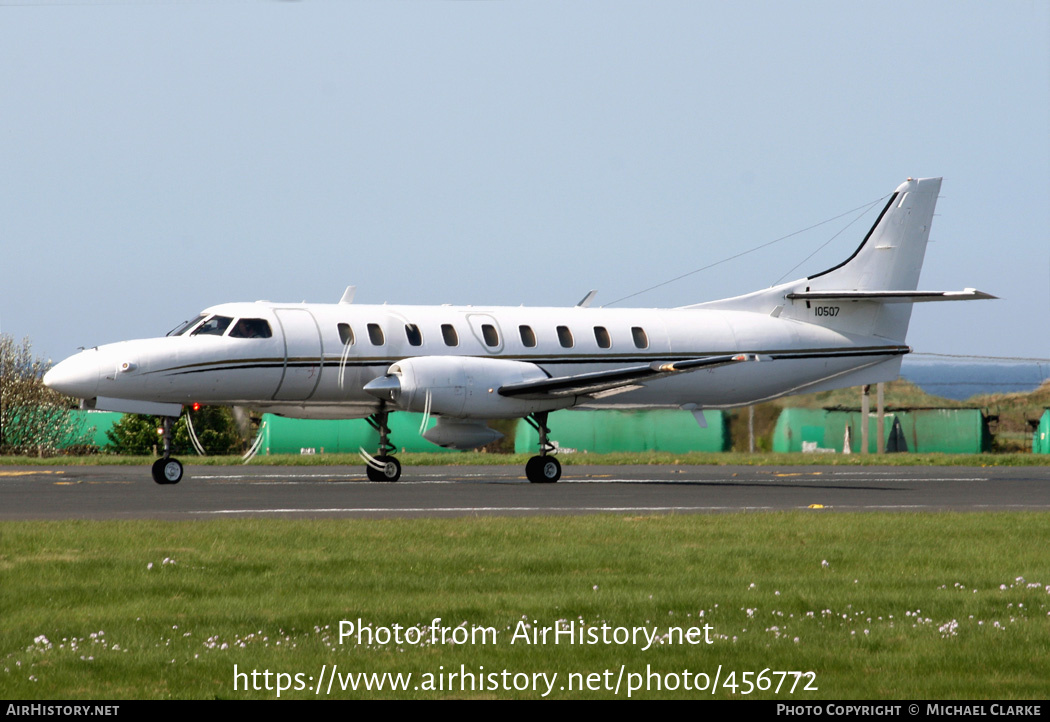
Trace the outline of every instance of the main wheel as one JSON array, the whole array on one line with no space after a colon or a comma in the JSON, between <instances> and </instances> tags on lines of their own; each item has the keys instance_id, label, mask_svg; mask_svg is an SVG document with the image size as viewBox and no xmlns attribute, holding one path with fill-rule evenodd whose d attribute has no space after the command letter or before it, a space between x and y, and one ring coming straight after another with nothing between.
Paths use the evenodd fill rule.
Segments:
<instances>
[{"instance_id":1,"label":"main wheel","mask_svg":"<svg viewBox=\"0 0 1050 722\"><path fill-rule=\"evenodd\" d=\"M157 460L153 465L151 471L153 480L158 484L177 484L183 478L183 465L176 459L172 458L162 459Z\"/></svg>"},{"instance_id":2,"label":"main wheel","mask_svg":"<svg viewBox=\"0 0 1050 722\"><path fill-rule=\"evenodd\" d=\"M559 480L562 472L560 463L554 456L536 456L529 459L526 465L526 477L532 483L553 483Z\"/></svg>"},{"instance_id":3,"label":"main wheel","mask_svg":"<svg viewBox=\"0 0 1050 722\"><path fill-rule=\"evenodd\" d=\"M372 481L393 482L397 481L400 477L401 473L401 466L399 461L395 457L387 455L380 455L375 457L375 460L382 465L382 469L376 469L370 464L366 466L366 472L368 479Z\"/></svg>"}]
</instances>

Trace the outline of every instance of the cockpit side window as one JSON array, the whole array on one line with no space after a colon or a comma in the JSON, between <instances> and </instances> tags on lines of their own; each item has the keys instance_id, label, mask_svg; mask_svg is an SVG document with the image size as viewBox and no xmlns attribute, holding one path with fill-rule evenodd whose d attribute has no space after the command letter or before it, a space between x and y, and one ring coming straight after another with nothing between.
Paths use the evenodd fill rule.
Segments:
<instances>
[{"instance_id":1,"label":"cockpit side window","mask_svg":"<svg viewBox=\"0 0 1050 722\"><path fill-rule=\"evenodd\" d=\"M257 319L241 318L234 326L228 335L233 338L272 338L272 331L268 322L263 319Z\"/></svg>"},{"instance_id":2,"label":"cockpit side window","mask_svg":"<svg viewBox=\"0 0 1050 722\"><path fill-rule=\"evenodd\" d=\"M214 315L194 330L191 335L213 335L222 336L233 319L229 317Z\"/></svg>"}]
</instances>

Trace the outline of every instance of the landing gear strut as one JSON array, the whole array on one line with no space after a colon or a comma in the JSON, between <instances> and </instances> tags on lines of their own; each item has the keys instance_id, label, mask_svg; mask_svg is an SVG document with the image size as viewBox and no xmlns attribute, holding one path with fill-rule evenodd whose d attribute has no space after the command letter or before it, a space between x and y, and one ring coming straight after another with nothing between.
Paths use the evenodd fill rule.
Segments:
<instances>
[{"instance_id":1,"label":"landing gear strut","mask_svg":"<svg viewBox=\"0 0 1050 722\"><path fill-rule=\"evenodd\" d=\"M389 442L390 431L388 424L389 411L388 413L382 404L380 410L367 418L368 423L380 434L378 455L372 456L362 453L367 463L366 473L369 480L375 481L396 482L401 476L401 463L391 455L397 448Z\"/></svg>"},{"instance_id":2,"label":"landing gear strut","mask_svg":"<svg viewBox=\"0 0 1050 722\"><path fill-rule=\"evenodd\" d=\"M547 425L548 412L537 412L526 418L527 422L537 430L539 438L540 455L530 458L526 465L526 477L532 483L553 483L559 481L562 471L560 463L552 454L556 448L548 439L549 429Z\"/></svg>"},{"instance_id":3,"label":"landing gear strut","mask_svg":"<svg viewBox=\"0 0 1050 722\"><path fill-rule=\"evenodd\" d=\"M152 465L152 478L158 484L177 484L183 478L183 465L176 459L171 457L171 449L173 433L173 425L177 419L165 416L162 421L163 456Z\"/></svg>"}]
</instances>

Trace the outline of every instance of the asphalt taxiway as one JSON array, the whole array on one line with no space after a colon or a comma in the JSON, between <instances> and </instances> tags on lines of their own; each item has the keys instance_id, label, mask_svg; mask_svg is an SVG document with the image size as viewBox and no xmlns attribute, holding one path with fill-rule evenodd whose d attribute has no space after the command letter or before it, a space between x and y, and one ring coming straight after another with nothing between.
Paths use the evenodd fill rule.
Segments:
<instances>
[{"instance_id":1,"label":"asphalt taxiway","mask_svg":"<svg viewBox=\"0 0 1050 722\"><path fill-rule=\"evenodd\" d=\"M398 483L368 482L361 467L187 466L187 476L179 485L156 486L145 466L44 466L0 467L0 520L89 519L146 519L191 520L249 517L292 518L504 515L705 513L810 509L837 512L884 511L965 511L1050 510L1050 467L838 466L776 467L734 466L565 466L563 479L556 484L529 484L518 466L407 467Z\"/></svg>"}]
</instances>

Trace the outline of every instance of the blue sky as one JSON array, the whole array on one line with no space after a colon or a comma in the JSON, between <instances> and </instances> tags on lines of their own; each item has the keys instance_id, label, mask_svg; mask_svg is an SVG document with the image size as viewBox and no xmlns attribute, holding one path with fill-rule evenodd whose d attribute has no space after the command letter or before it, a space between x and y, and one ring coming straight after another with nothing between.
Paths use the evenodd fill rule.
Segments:
<instances>
[{"instance_id":1,"label":"blue sky","mask_svg":"<svg viewBox=\"0 0 1050 722\"><path fill-rule=\"evenodd\" d=\"M964 2L319 2L0 2L0 332L32 338L36 352L59 359L83 346L161 334L210 304L238 300L335 302L348 284L358 285L357 303L573 305L592 287L602 304L800 230L886 195L908 176L945 178L920 286L934 291L974 286L1004 300L917 306L908 341L919 352L1050 358L1050 3L1042 1ZM769 286L843 228L851 215L619 305L680 306ZM874 217L868 214L792 273L790 279L822 270L851 254Z\"/></svg>"}]
</instances>

